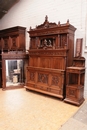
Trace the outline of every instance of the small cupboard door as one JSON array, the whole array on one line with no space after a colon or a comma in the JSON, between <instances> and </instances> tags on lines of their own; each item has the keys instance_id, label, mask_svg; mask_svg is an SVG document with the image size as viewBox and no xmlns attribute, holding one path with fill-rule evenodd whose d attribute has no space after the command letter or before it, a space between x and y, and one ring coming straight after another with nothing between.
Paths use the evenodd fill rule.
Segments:
<instances>
[{"instance_id":1,"label":"small cupboard door","mask_svg":"<svg viewBox=\"0 0 87 130\"><path fill-rule=\"evenodd\" d=\"M11 50L25 50L25 40L24 35L20 34L22 35L18 35L14 36L16 35L10 37L11 41L10 39L11 43Z\"/></svg>"},{"instance_id":2,"label":"small cupboard door","mask_svg":"<svg viewBox=\"0 0 87 130\"><path fill-rule=\"evenodd\" d=\"M11 45L10 49L13 50L17 50L18 46L17 48L17 36L12 36L11 38L10 36Z\"/></svg>"},{"instance_id":3,"label":"small cupboard door","mask_svg":"<svg viewBox=\"0 0 87 130\"><path fill-rule=\"evenodd\" d=\"M9 44L9 37L4 37L1 39L2 45L3 50L9 50L10 49Z\"/></svg>"}]
</instances>

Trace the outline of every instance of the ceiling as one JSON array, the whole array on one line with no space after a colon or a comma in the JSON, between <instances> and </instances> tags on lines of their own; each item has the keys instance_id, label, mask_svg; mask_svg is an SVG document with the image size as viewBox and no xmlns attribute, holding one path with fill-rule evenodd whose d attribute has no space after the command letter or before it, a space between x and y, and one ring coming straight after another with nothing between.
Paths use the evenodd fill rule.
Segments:
<instances>
[{"instance_id":1,"label":"ceiling","mask_svg":"<svg viewBox=\"0 0 87 130\"><path fill-rule=\"evenodd\" d=\"M9 9L19 1L20 0L0 0L0 20L7 12L8 14Z\"/></svg>"}]
</instances>

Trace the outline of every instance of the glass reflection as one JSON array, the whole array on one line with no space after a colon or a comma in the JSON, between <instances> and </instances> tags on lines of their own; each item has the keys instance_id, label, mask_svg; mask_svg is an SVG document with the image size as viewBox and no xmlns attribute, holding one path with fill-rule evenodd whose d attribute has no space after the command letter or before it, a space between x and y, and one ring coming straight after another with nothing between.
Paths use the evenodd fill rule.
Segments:
<instances>
[{"instance_id":1,"label":"glass reflection","mask_svg":"<svg viewBox=\"0 0 87 130\"><path fill-rule=\"evenodd\" d=\"M24 83L24 65L23 60L6 60L6 87L11 86L17 86Z\"/></svg>"}]
</instances>

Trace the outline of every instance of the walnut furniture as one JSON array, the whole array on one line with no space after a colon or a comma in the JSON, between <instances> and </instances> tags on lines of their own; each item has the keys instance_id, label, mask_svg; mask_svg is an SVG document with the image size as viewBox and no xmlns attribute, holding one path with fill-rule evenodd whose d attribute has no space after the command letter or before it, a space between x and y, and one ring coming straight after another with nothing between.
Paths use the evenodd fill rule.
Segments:
<instances>
[{"instance_id":1,"label":"walnut furniture","mask_svg":"<svg viewBox=\"0 0 87 130\"><path fill-rule=\"evenodd\" d=\"M6 29L0 30L0 50L5 51L5 50L12 51L17 50L15 51L20 51L21 49L21 51L25 50L25 32L26 28L24 27L19 26L15 26L15 27L8 28Z\"/></svg>"},{"instance_id":2,"label":"walnut furniture","mask_svg":"<svg viewBox=\"0 0 87 130\"><path fill-rule=\"evenodd\" d=\"M26 79L25 74L26 76L25 72L25 68L27 64L28 58L28 54L26 53L25 46L26 46L25 41L25 36L26 28L24 27L19 26L15 26L15 27L8 28L6 29L0 30L0 88L1 86L3 90L11 88L19 88L17 87L20 86L19 87L24 86L25 81ZM11 80L11 84L12 83L14 74L16 78L19 78L15 81L19 81L19 79L21 79L20 81L20 85L17 86L14 86L17 84L12 84L12 87L11 85L8 87L6 86L6 82ZM17 69L15 65L14 64L15 62L19 63L19 59L21 62L21 60L23 61L23 65L21 65L22 70L19 71L21 72L18 72L14 73L15 69L20 70L19 69L19 68ZM7 65L8 61L10 63L14 63L12 64ZM6 69L6 66L8 67ZM7 70L7 69L8 68L10 69ZM7 72L7 76L6 74Z\"/></svg>"},{"instance_id":3,"label":"walnut furniture","mask_svg":"<svg viewBox=\"0 0 87 130\"><path fill-rule=\"evenodd\" d=\"M44 23L40 25L33 29L30 26L30 30L28 31L30 39L29 58L29 66L27 67L26 74L27 76L25 89L31 90L43 93L49 95L57 97L61 99L64 99L66 91L66 67L68 67L72 65L73 58L74 54L74 33L76 29L74 26L69 23L69 19L65 24L60 24L60 22L57 23L59 24L49 22L48 19L48 18L46 15Z\"/></svg>"}]
</instances>

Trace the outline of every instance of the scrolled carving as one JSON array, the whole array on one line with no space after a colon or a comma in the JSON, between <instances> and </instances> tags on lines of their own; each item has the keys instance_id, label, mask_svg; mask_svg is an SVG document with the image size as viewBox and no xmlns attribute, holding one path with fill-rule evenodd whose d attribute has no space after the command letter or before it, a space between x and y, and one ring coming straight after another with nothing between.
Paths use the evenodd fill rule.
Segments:
<instances>
[{"instance_id":1,"label":"scrolled carving","mask_svg":"<svg viewBox=\"0 0 87 130\"><path fill-rule=\"evenodd\" d=\"M38 82L46 83L47 85L48 81L48 74L46 74L38 73Z\"/></svg>"}]
</instances>

